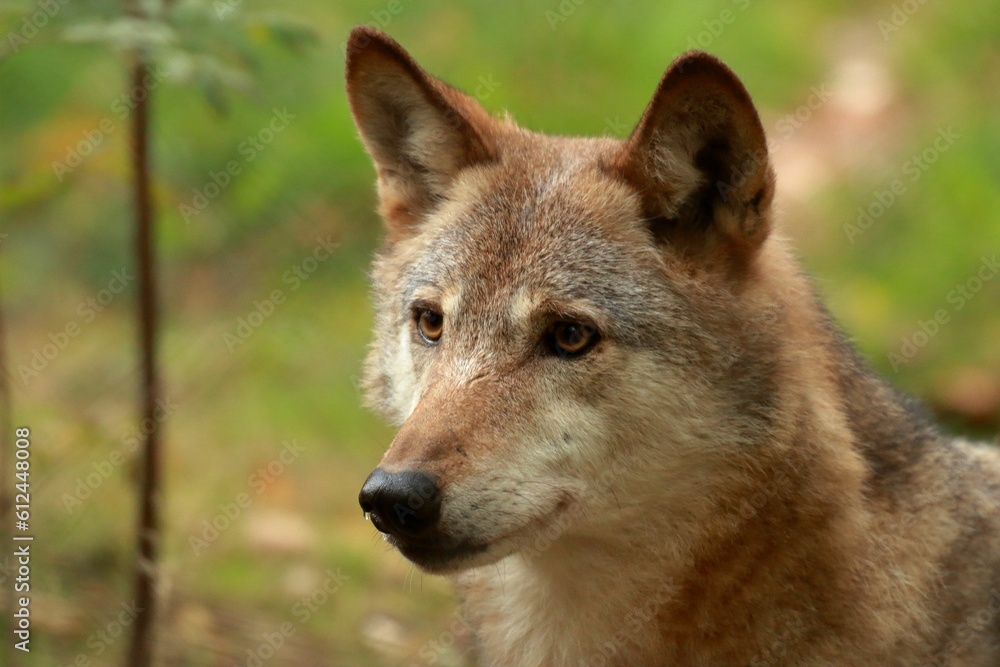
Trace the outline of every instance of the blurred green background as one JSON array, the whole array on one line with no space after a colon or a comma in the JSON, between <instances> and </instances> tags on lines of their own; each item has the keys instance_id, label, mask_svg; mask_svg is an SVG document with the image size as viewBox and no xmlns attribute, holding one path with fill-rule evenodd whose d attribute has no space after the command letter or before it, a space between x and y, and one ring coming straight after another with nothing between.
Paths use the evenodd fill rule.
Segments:
<instances>
[{"instance_id":1,"label":"blurred green background","mask_svg":"<svg viewBox=\"0 0 1000 667\"><path fill-rule=\"evenodd\" d=\"M693 46L718 54L743 78L761 110L778 172L781 233L791 238L833 311L874 364L899 386L922 397L958 432L994 438L1000 419L1000 42L1000 2L680 2L320 1L225 0L174 3L142 39L162 45L163 74L153 87L153 140L163 318L166 535L159 657L164 665L460 665L464 644L446 583L416 571L383 545L356 505L357 490L391 439L392 431L361 408L357 381L371 320L365 270L379 237L371 166L354 133L343 89L343 45L351 26L367 22L391 33L431 72L478 96L492 112L508 111L528 128L561 134L628 134L670 59ZM139 28L94 22L119 11L114 3L6 3L0 30L0 275L16 425L30 425L33 435L33 649L21 665L121 664L132 584L137 387L127 130L126 71L122 52L93 42L96 36L126 47ZM38 11L53 13L28 39L22 38ZM9 555L0 575L11 586Z\"/></svg>"}]
</instances>

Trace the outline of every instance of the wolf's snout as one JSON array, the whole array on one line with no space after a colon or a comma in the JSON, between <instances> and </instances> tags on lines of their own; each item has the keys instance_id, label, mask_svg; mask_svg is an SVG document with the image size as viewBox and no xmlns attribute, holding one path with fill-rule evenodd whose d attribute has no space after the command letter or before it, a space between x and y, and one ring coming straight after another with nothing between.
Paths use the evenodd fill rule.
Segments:
<instances>
[{"instance_id":1,"label":"wolf's snout","mask_svg":"<svg viewBox=\"0 0 1000 667\"><path fill-rule=\"evenodd\" d=\"M398 537L416 537L427 532L436 526L440 518L441 494L433 477L420 471L405 471L391 474L380 467L372 472L365 482L359 495L359 503L379 531Z\"/></svg>"}]
</instances>

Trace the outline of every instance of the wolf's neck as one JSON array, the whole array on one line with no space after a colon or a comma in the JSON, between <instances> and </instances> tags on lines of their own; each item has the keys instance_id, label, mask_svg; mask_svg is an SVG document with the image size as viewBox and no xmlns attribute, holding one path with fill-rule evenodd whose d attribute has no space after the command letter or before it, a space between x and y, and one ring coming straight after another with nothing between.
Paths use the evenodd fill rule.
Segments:
<instances>
[{"instance_id":1,"label":"wolf's neck","mask_svg":"<svg viewBox=\"0 0 1000 667\"><path fill-rule=\"evenodd\" d=\"M659 664L662 649L658 640L647 635L663 605L676 594L673 579L656 568L650 558L661 558L650 543L631 551L620 544L581 541L567 537L553 544L549 550L531 559L517 553L494 566L464 574L457 585L463 604L463 613L477 630L483 665L504 665ZM646 627L645 636L635 634Z\"/></svg>"},{"instance_id":2,"label":"wolf's neck","mask_svg":"<svg viewBox=\"0 0 1000 667\"><path fill-rule=\"evenodd\" d=\"M783 242L775 239L764 251L770 254L765 263L773 268L764 281L766 298L780 303L787 319L777 337L782 341L781 369L772 384L780 389L772 402L783 407L784 415L775 420L785 425L772 435L798 447L803 442L813 442L820 451L832 451L839 459L856 458L861 467L862 480L869 491L878 492L896 483L931 447L942 443L942 437L917 402L896 391L868 365L825 308L807 278L800 273Z\"/></svg>"},{"instance_id":3,"label":"wolf's neck","mask_svg":"<svg viewBox=\"0 0 1000 667\"><path fill-rule=\"evenodd\" d=\"M887 497L900 490L908 475L921 459L935 448L947 446L947 440L928 417L919 402L898 392L870 369L867 363L847 340L831 325L831 348L837 360L837 384L852 444L866 464L866 483L874 495Z\"/></svg>"}]
</instances>

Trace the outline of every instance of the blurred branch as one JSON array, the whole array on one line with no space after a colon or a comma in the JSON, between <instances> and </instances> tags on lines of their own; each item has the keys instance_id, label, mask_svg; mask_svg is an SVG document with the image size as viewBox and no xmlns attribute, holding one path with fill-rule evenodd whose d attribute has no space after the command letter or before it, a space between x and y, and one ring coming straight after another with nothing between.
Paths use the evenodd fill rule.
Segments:
<instances>
[{"instance_id":1,"label":"blurred branch","mask_svg":"<svg viewBox=\"0 0 1000 667\"><path fill-rule=\"evenodd\" d=\"M141 372L141 432L145 433L140 452L139 511L137 526L137 551L135 593L137 614L128 657L128 667L147 667L152 664L155 626L158 599L157 594L161 523L161 462L160 427L156 412L159 395L159 381L157 361L157 299L154 242L154 211L151 193L149 137L150 132L149 115L151 91L147 90L145 95L135 95L136 104L132 114L130 130L135 223L134 252L139 284L138 325ZM150 73L146 50L138 48L133 51L129 93L145 88ZM140 11L134 1L129 8L138 15Z\"/></svg>"}]
</instances>

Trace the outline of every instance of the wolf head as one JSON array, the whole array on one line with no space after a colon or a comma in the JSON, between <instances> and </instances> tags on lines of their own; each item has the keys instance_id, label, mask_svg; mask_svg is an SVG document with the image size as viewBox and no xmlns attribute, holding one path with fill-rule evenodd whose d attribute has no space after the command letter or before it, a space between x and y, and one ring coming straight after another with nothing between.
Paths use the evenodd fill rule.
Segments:
<instances>
[{"instance_id":1,"label":"wolf head","mask_svg":"<svg viewBox=\"0 0 1000 667\"><path fill-rule=\"evenodd\" d=\"M759 257L767 252L774 181L762 126L746 89L727 67L710 55L689 51L670 65L633 132L626 140L543 136L487 114L475 99L426 74L398 44L375 29L357 28L348 42L346 80L352 114L377 171L380 209L388 234L373 270L377 323L365 375L370 403L401 429L361 492L361 505L390 542L425 571L446 572L479 566L562 539L596 539L607 514L636 522L649 520L648 491L673 503L665 512L682 519L696 516L741 450L752 445L772 424L780 308Z\"/></svg>"}]
</instances>

